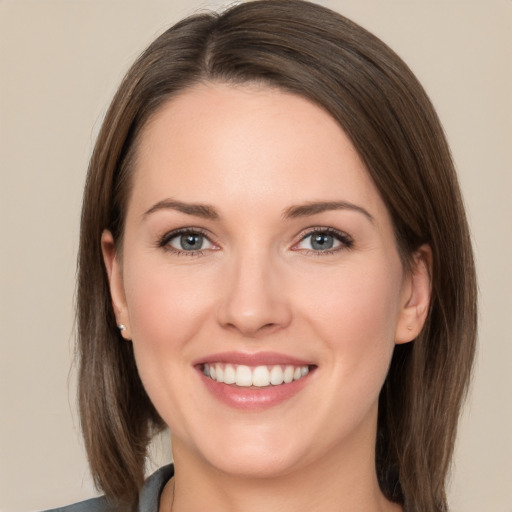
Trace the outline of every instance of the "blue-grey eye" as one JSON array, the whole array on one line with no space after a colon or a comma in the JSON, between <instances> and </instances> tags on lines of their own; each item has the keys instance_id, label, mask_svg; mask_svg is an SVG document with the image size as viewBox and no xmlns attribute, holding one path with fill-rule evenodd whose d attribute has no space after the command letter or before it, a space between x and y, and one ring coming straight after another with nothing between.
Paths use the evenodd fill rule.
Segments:
<instances>
[{"instance_id":1,"label":"blue-grey eye","mask_svg":"<svg viewBox=\"0 0 512 512\"><path fill-rule=\"evenodd\" d=\"M326 231L317 231L307 235L301 240L297 246L297 248L302 249L313 251L326 251L339 248L343 243L339 237Z\"/></svg>"},{"instance_id":2,"label":"blue-grey eye","mask_svg":"<svg viewBox=\"0 0 512 512\"><path fill-rule=\"evenodd\" d=\"M175 249L182 251L198 251L208 249L212 247L211 242L203 235L199 233L189 232L191 233L183 233L175 236L169 241L169 245Z\"/></svg>"}]
</instances>

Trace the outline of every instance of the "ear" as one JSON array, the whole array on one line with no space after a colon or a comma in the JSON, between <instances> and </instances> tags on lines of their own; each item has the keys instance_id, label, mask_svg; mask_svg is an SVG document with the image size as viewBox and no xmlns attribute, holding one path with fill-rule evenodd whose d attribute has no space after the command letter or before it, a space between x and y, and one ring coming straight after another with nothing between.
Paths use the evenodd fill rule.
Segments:
<instances>
[{"instance_id":1,"label":"ear","mask_svg":"<svg viewBox=\"0 0 512 512\"><path fill-rule=\"evenodd\" d=\"M128 311L125 295L121 267L114 241L112 233L108 230L104 230L101 237L101 245L104 262L109 282L110 291L113 308L118 326L123 325L125 328L121 330L121 335L126 339L131 339L130 332L130 327Z\"/></svg>"},{"instance_id":2,"label":"ear","mask_svg":"<svg viewBox=\"0 0 512 512\"><path fill-rule=\"evenodd\" d=\"M395 335L395 340L396 344L401 344L409 342L415 339L420 333L423 327L428 313L431 296L432 252L429 245L424 244L413 254L411 267L404 279L401 304L401 308L399 312Z\"/></svg>"}]
</instances>

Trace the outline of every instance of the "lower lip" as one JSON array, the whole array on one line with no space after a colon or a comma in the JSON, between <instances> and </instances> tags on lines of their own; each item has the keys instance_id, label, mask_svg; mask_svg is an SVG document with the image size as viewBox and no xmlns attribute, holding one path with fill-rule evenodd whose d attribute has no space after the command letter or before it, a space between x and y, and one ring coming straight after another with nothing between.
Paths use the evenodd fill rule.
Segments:
<instances>
[{"instance_id":1,"label":"lower lip","mask_svg":"<svg viewBox=\"0 0 512 512\"><path fill-rule=\"evenodd\" d=\"M207 377L200 370L199 374L207 389L220 401L233 408L245 410L260 410L276 406L291 398L304 388L308 382L312 372L312 369L309 374L291 383L259 388L255 387L242 387L220 383L212 379Z\"/></svg>"}]
</instances>

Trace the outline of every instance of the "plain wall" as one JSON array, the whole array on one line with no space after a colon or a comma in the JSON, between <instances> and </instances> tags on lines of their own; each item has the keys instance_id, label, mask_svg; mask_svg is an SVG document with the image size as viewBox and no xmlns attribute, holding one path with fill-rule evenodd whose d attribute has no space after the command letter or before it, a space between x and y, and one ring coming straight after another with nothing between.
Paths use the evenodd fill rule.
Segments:
<instances>
[{"instance_id":1,"label":"plain wall","mask_svg":"<svg viewBox=\"0 0 512 512\"><path fill-rule=\"evenodd\" d=\"M106 107L126 69L147 44L173 22L203 6L218 8L221 2L139 0L0 0L0 224L1 228L0 293L0 512L26 512L65 504L95 495L88 472L76 415L73 358L73 296L81 195L87 162ZM402 56L422 81L437 108L451 144L469 214L477 258L480 292L480 346L471 396L462 419L450 494L453 512L512 512L512 274L511 270L512 172L512 0L328 0L320 2L345 14L378 35ZM169 449L164 447L154 461L154 467L169 458Z\"/></svg>"}]
</instances>

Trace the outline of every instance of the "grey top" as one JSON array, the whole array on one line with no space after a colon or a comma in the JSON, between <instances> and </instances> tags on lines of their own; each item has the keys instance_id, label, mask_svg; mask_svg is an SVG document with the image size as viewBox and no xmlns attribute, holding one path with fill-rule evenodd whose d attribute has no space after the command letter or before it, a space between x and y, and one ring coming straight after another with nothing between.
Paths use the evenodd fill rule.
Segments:
<instances>
[{"instance_id":1,"label":"grey top","mask_svg":"<svg viewBox=\"0 0 512 512\"><path fill-rule=\"evenodd\" d=\"M174 469L172 464L163 467L158 470L149 477L141 490L137 509L137 512L158 512L160 497L165 485L174 474ZM104 497L99 497L86 500L75 504L46 511L47 512L115 512L119 509Z\"/></svg>"}]
</instances>

